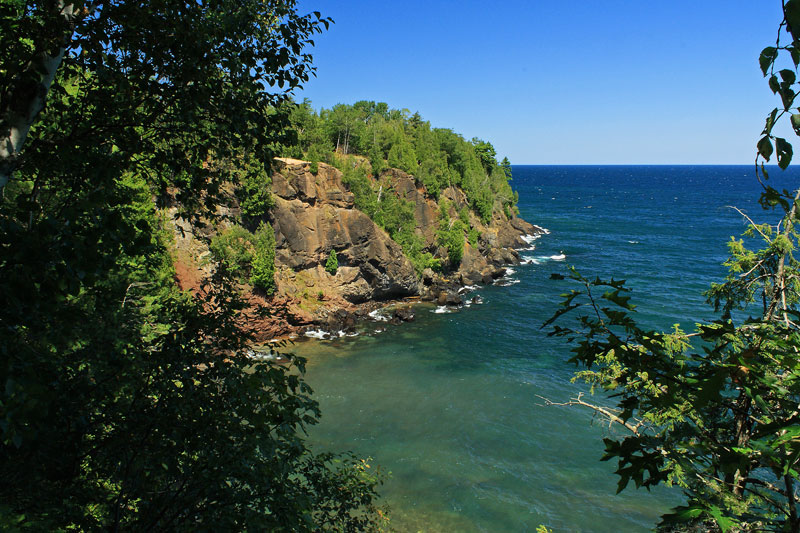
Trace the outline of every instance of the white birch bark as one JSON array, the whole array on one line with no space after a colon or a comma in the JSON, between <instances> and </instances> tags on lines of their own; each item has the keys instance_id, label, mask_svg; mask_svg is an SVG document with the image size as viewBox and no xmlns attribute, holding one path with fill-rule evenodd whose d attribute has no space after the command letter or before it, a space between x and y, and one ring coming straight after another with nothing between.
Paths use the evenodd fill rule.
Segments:
<instances>
[{"instance_id":1,"label":"white birch bark","mask_svg":"<svg viewBox=\"0 0 800 533\"><path fill-rule=\"evenodd\" d=\"M19 97L28 101L12 103L12 107L18 111L11 111L6 118L6 123L0 133L0 191L4 188L10 179L16 167L17 159L30 130L39 114L44 108L47 95L66 51L66 45L71 33L70 29L64 40L64 44L54 56L45 55L41 64L43 75L39 83L31 90ZM71 28L74 17L73 4L65 5L63 0L58 5L60 14Z\"/></svg>"}]
</instances>

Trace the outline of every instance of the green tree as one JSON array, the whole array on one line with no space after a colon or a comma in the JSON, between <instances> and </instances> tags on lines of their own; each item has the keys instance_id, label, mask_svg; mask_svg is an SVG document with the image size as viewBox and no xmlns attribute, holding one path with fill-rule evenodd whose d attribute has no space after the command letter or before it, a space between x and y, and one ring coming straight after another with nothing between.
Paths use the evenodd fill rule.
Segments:
<instances>
[{"instance_id":1,"label":"green tree","mask_svg":"<svg viewBox=\"0 0 800 533\"><path fill-rule=\"evenodd\" d=\"M248 188L247 175L265 180L275 145L286 133L287 113L277 111L285 91L303 83L312 71L304 46L328 21L317 14L298 16L294 2L111 2L1 2L0 33L8 44L0 52L0 279L0 479L0 530L88 530L182 531L197 530L359 530L376 524L373 501L377 478L367 475L360 459L311 454L301 435L320 415L307 386L293 369L245 358L247 336L238 326L240 303L235 286L223 270L192 295L176 288L168 217L179 216L199 224L226 211L217 209L233 185Z\"/></svg>"},{"instance_id":2,"label":"green tree","mask_svg":"<svg viewBox=\"0 0 800 533\"><path fill-rule=\"evenodd\" d=\"M440 203L439 226L437 233L437 242L447 250L449 262L453 268L457 268L460 263L463 256L464 244L465 238L464 234L465 228L464 223L458 218L451 218L449 214L449 202L444 200Z\"/></svg>"},{"instance_id":3,"label":"green tree","mask_svg":"<svg viewBox=\"0 0 800 533\"><path fill-rule=\"evenodd\" d=\"M335 250L331 249L327 260L325 265L325 269L330 275L335 275L339 267L337 255Z\"/></svg>"},{"instance_id":4,"label":"green tree","mask_svg":"<svg viewBox=\"0 0 800 533\"><path fill-rule=\"evenodd\" d=\"M784 3L784 17L779 30L780 41L788 32L791 44L765 48L759 62L773 92L781 97L781 107L771 111L757 149L756 171L764 187L760 203L780 214L776 224L750 223L744 239L729 242L728 277L708 290L708 300L720 314L718 320L698 325L695 333L650 331L639 327L625 282L587 279L573 271L569 278L581 287L569 293L549 324L565 314L579 314L577 326L554 326L551 334L576 340L571 361L583 368L575 376L613 397L614 407L593 404L580 395L566 403L590 407L626 431L622 437L605 439L607 459L616 459L620 491L632 481L638 488L664 484L678 485L686 494L687 503L665 516L662 525L682 530L739 531L800 531L798 508L800 473L800 326L799 264L794 255L799 235L797 229L799 192L778 191L769 185L765 162L776 152L779 166L785 169L792 159L791 144L773 134L774 123L788 113L797 134L798 114L793 114L797 68L800 58L800 0L790 0ZM776 71L776 58L785 53L794 68Z\"/></svg>"},{"instance_id":5,"label":"green tree","mask_svg":"<svg viewBox=\"0 0 800 533\"><path fill-rule=\"evenodd\" d=\"M276 288L274 277L275 273L275 247L276 245L274 231L271 225L262 221L254 235L253 244L254 251L252 261L252 267L250 281L253 286L269 295L273 294Z\"/></svg>"},{"instance_id":6,"label":"green tree","mask_svg":"<svg viewBox=\"0 0 800 533\"><path fill-rule=\"evenodd\" d=\"M209 250L214 260L229 272L234 277L238 279L244 279L250 271L253 255L253 234L241 226L235 225L213 236L209 244Z\"/></svg>"}]
</instances>

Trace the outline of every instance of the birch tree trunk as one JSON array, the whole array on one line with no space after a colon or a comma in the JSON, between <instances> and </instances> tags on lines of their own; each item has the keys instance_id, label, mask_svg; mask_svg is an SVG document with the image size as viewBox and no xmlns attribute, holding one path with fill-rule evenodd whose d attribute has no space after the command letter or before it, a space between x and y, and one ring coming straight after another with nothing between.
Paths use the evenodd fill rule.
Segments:
<instances>
[{"instance_id":1,"label":"birch tree trunk","mask_svg":"<svg viewBox=\"0 0 800 533\"><path fill-rule=\"evenodd\" d=\"M64 20L65 33L57 53L52 56L45 53L31 62L27 69L28 72L38 70L41 74L40 82L26 86L13 87L13 95L7 109L3 110L3 119L0 123L0 191L6 186L18 165L20 152L31 128L38 116L44 108L47 96L57 71L63 60L68 42L73 30L75 12L73 4L65 5L64 1L60 0L57 5L60 17Z\"/></svg>"}]
</instances>

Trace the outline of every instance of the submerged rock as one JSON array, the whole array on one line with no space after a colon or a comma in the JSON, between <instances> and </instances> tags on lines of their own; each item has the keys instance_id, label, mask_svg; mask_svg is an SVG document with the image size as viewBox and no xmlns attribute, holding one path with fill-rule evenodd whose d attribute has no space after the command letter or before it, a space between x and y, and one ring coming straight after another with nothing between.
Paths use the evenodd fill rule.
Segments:
<instances>
[{"instance_id":1,"label":"submerged rock","mask_svg":"<svg viewBox=\"0 0 800 533\"><path fill-rule=\"evenodd\" d=\"M415 314L410 306L403 307L399 307L394 310L393 317L399 321L404 322L410 322L415 320Z\"/></svg>"}]
</instances>

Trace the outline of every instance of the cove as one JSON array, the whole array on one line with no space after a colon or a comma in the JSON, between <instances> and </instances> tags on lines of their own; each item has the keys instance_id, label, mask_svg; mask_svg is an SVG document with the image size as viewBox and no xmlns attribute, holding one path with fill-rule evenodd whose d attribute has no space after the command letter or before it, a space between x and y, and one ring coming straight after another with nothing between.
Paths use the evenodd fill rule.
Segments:
<instances>
[{"instance_id":1,"label":"cove","mask_svg":"<svg viewBox=\"0 0 800 533\"><path fill-rule=\"evenodd\" d=\"M292 349L309 359L307 378L322 409L322 423L310 429L310 442L319 449L352 450L392 473L382 492L392 511L392 526L399 531L534 531L540 523L559 531L649 531L660 515L682 500L677 490L636 491L633 487L616 496L615 464L599 461L603 451L602 436L614 430L594 422L590 411L544 405L539 395L562 402L584 388L570 382L569 348L540 327L553 313L565 286L549 280L551 272L563 273L570 263L586 275L629 279L640 322L663 329L677 323L690 330L694 322L715 316L700 293L724 273L725 241L743 230L742 218L725 205L736 205L756 217L769 220L756 204L758 191L750 167L514 167L514 186L519 190L521 216L551 232L535 242L536 248L521 253L527 264L518 265L500 284L477 289L484 302L452 313L435 313L436 306L418 305L416 322L398 326L372 325L358 337L324 342L300 342Z\"/></svg>"}]
</instances>

